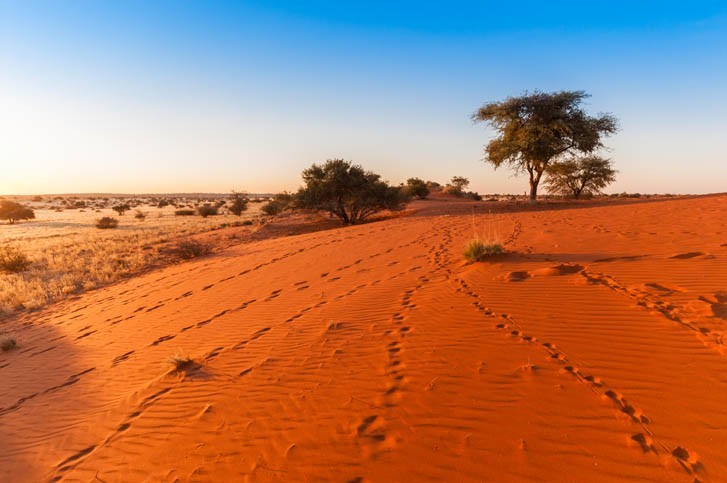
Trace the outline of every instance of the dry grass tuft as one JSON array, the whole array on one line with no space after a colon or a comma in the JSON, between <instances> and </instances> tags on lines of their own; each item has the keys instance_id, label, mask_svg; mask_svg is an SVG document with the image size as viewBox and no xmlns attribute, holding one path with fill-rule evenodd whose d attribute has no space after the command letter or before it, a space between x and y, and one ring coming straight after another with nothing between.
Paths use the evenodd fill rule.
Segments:
<instances>
[{"instance_id":1,"label":"dry grass tuft","mask_svg":"<svg viewBox=\"0 0 727 483\"><path fill-rule=\"evenodd\" d=\"M0 349L4 352L10 351L10 350L14 349L17 345L17 343L15 339L10 337L3 337L1 338L0 339Z\"/></svg>"},{"instance_id":2,"label":"dry grass tuft","mask_svg":"<svg viewBox=\"0 0 727 483\"><path fill-rule=\"evenodd\" d=\"M113 229L118 227L118 220L112 217L105 216L101 218L96 221L96 228L101 229Z\"/></svg>"},{"instance_id":3,"label":"dry grass tuft","mask_svg":"<svg viewBox=\"0 0 727 483\"><path fill-rule=\"evenodd\" d=\"M16 248L11 246L0 247L0 270L9 273L18 273L27 270L31 263L27 256Z\"/></svg>"},{"instance_id":4,"label":"dry grass tuft","mask_svg":"<svg viewBox=\"0 0 727 483\"><path fill-rule=\"evenodd\" d=\"M180 353L170 356L167 360L168 364L172 366L172 370L175 372L180 372L184 371L188 369L194 365L194 361L187 355L183 355Z\"/></svg>"},{"instance_id":5,"label":"dry grass tuft","mask_svg":"<svg viewBox=\"0 0 727 483\"><path fill-rule=\"evenodd\" d=\"M197 258L208 254L212 251L212 247L208 244L203 243L198 241L189 239L190 240L183 240L178 242L173 250L174 253L178 255L182 259L188 259Z\"/></svg>"},{"instance_id":6,"label":"dry grass tuft","mask_svg":"<svg viewBox=\"0 0 727 483\"><path fill-rule=\"evenodd\" d=\"M494 243L487 244L478 238L476 238L469 241L465 247L464 256L470 262L480 262L486 260L486 259L495 255L499 255L504 253L504 249L500 244Z\"/></svg>"}]
</instances>

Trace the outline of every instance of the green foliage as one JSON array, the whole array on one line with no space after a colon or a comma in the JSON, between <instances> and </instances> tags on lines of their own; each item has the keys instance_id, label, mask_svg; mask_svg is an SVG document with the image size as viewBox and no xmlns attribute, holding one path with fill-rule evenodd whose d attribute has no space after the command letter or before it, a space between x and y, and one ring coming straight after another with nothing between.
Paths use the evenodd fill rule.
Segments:
<instances>
[{"instance_id":1,"label":"green foliage","mask_svg":"<svg viewBox=\"0 0 727 483\"><path fill-rule=\"evenodd\" d=\"M609 184L615 181L617 171L613 169L611 161L596 155L584 156L554 163L547 169L546 187L549 193L570 196L578 199L582 196L591 196L599 193Z\"/></svg>"},{"instance_id":2,"label":"green foliage","mask_svg":"<svg viewBox=\"0 0 727 483\"><path fill-rule=\"evenodd\" d=\"M450 185L461 192L466 190L470 183L469 179L464 177L458 176L453 176L450 182Z\"/></svg>"},{"instance_id":3,"label":"green foliage","mask_svg":"<svg viewBox=\"0 0 727 483\"><path fill-rule=\"evenodd\" d=\"M260 208L266 215L273 216L277 215L288 209L294 208L295 202L295 196L286 192L275 194L274 198Z\"/></svg>"},{"instance_id":4,"label":"green foliage","mask_svg":"<svg viewBox=\"0 0 727 483\"><path fill-rule=\"evenodd\" d=\"M229 203L227 207L229 211L235 215L240 216L243 212L247 210L249 201L247 195L244 193L233 191L230 197Z\"/></svg>"},{"instance_id":5,"label":"green foliage","mask_svg":"<svg viewBox=\"0 0 727 483\"><path fill-rule=\"evenodd\" d=\"M95 226L99 229L112 229L117 228L118 224L118 220L112 217L105 216L97 220Z\"/></svg>"},{"instance_id":6,"label":"green foliage","mask_svg":"<svg viewBox=\"0 0 727 483\"><path fill-rule=\"evenodd\" d=\"M442 191L443 193L459 197L463 197L466 193L466 189L469 185L469 181L466 177L454 176L448 184L444 187Z\"/></svg>"},{"instance_id":7,"label":"green foliage","mask_svg":"<svg viewBox=\"0 0 727 483\"><path fill-rule=\"evenodd\" d=\"M407 195L400 187L393 187L380 179L380 175L373 173L342 159L332 159L321 165L314 164L302 173L304 185L295 196L295 203L297 207L328 212L340 219L343 224L353 224L361 222L371 215L384 210L398 211L404 208L408 199Z\"/></svg>"},{"instance_id":8,"label":"green foliage","mask_svg":"<svg viewBox=\"0 0 727 483\"><path fill-rule=\"evenodd\" d=\"M409 178L406 183L405 189L409 196L415 197L419 199L426 199L429 194L430 194L430 190L426 182L418 178Z\"/></svg>"},{"instance_id":9,"label":"green foliage","mask_svg":"<svg viewBox=\"0 0 727 483\"><path fill-rule=\"evenodd\" d=\"M214 216L218 214L218 208L219 207L208 204L204 204L204 205L198 207L197 210L198 214L204 218L206 218L209 216Z\"/></svg>"},{"instance_id":10,"label":"green foliage","mask_svg":"<svg viewBox=\"0 0 727 483\"><path fill-rule=\"evenodd\" d=\"M478 262L483 261L489 257L504 253L503 247L499 244L495 243L487 244L478 238L471 239L465 247L464 256L469 262Z\"/></svg>"},{"instance_id":11,"label":"green foliage","mask_svg":"<svg viewBox=\"0 0 727 483\"><path fill-rule=\"evenodd\" d=\"M11 246L0 247L0 271L11 273L17 273L25 271L31 264L31 263L27 256L16 248Z\"/></svg>"},{"instance_id":12,"label":"green foliage","mask_svg":"<svg viewBox=\"0 0 727 483\"><path fill-rule=\"evenodd\" d=\"M603 146L601 137L611 135L617 131L617 121L611 114L602 114L597 117L589 116L580 105L589 96L583 91L563 91L550 93L536 92L518 97L512 97L500 102L487 103L472 115L474 122L486 122L498 132L497 137L491 140L485 148L485 161L491 163L496 169L505 163L517 173L527 173L529 177L531 203L536 201L539 182L550 164L567 155L581 153L588 154Z\"/></svg>"},{"instance_id":13,"label":"green foliage","mask_svg":"<svg viewBox=\"0 0 727 483\"><path fill-rule=\"evenodd\" d=\"M12 201L6 200L0 200L0 220L7 220L10 224L14 224L17 220L25 220L34 219L35 215L33 209Z\"/></svg>"}]
</instances>

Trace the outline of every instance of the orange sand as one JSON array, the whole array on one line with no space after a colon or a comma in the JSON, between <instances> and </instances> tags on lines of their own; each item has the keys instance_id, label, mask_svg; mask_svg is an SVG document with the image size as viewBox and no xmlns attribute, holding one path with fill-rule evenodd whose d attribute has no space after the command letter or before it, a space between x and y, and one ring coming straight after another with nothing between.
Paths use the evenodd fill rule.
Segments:
<instances>
[{"instance_id":1,"label":"orange sand","mask_svg":"<svg viewBox=\"0 0 727 483\"><path fill-rule=\"evenodd\" d=\"M252 242L204 259L172 266L0 324L18 340L18 349L0 355L0 481L78 480L129 481L151 480L416 481L608 480L727 481L727 351L723 339L727 326L727 195L661 201L539 206L435 201L415 203L413 214L371 224ZM497 232L511 253L491 263L466 265L460 253L473 232L473 205L477 210L474 225L480 233ZM175 374L165 360L178 352L196 361Z\"/></svg>"}]
</instances>

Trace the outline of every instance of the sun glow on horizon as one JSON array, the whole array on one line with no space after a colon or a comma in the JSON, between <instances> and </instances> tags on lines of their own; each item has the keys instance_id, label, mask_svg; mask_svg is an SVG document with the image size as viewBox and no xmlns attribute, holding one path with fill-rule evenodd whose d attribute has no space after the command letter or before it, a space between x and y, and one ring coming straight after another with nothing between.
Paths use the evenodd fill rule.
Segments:
<instances>
[{"instance_id":1,"label":"sun glow on horizon","mask_svg":"<svg viewBox=\"0 0 727 483\"><path fill-rule=\"evenodd\" d=\"M1 194L213 192L272 192L295 189L300 183L300 172L312 163L335 157L349 159L397 184L412 176L444 183L455 175L469 177L472 189L485 193L524 193L528 180L482 163L482 148L489 138L488 130L471 124L469 116L480 104L531 90L583 89L591 94L588 110L611 112L620 119L621 131L605 141L619 175L608 191L692 193L723 192L727 177L724 167L727 99L723 94L723 80L727 72L727 9L709 4L662 4L658 15L644 7L631 7L624 19L587 9L566 9L568 2L556 2L565 14L559 19L539 8L531 15L514 6L488 6L489 17L478 5L465 3L445 12L425 4L414 14L410 5L344 7L318 2L267 7L254 3L218 3L213 6L133 3L30 2L0 5L0 106Z\"/></svg>"}]
</instances>

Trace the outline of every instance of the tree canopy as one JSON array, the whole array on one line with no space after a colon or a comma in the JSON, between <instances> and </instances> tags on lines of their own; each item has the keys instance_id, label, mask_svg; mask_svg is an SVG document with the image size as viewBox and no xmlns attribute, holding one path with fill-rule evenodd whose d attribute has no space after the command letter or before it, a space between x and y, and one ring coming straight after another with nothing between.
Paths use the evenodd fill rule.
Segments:
<instances>
[{"instance_id":1,"label":"tree canopy","mask_svg":"<svg viewBox=\"0 0 727 483\"><path fill-rule=\"evenodd\" d=\"M408 194L419 199L426 199L430 193L430 190L426 182L419 178L409 178L406 183L405 188Z\"/></svg>"},{"instance_id":2,"label":"tree canopy","mask_svg":"<svg viewBox=\"0 0 727 483\"><path fill-rule=\"evenodd\" d=\"M26 220L35 218L34 210L19 203L8 200L0 200L0 219L5 220L12 224L19 220Z\"/></svg>"},{"instance_id":3,"label":"tree canopy","mask_svg":"<svg viewBox=\"0 0 727 483\"><path fill-rule=\"evenodd\" d=\"M343 159L329 159L322 165L314 164L302 173L304 184L295 196L295 203L297 207L322 211L326 211L339 218L343 224L353 224L361 222L374 213L384 210L398 211L404 208L408 197L401 188L392 186L381 180L379 175Z\"/></svg>"},{"instance_id":4,"label":"tree canopy","mask_svg":"<svg viewBox=\"0 0 727 483\"><path fill-rule=\"evenodd\" d=\"M549 193L571 196L577 199L584 195L592 195L597 194L610 183L614 182L617 171L612 168L611 160L595 155L590 155L556 162L548 167L545 184Z\"/></svg>"},{"instance_id":5,"label":"tree canopy","mask_svg":"<svg viewBox=\"0 0 727 483\"><path fill-rule=\"evenodd\" d=\"M498 134L485 146L485 160L497 168L505 164L517 173L527 173L529 177L531 202L536 202L539 182L550 164L569 155L591 153L603 146L601 138L615 133L618 129L615 117L610 114L588 115L582 107L583 101L590 96L583 91L564 91L548 93L538 91L518 97L509 97L503 101L487 103L473 114L472 121L488 123Z\"/></svg>"}]
</instances>

